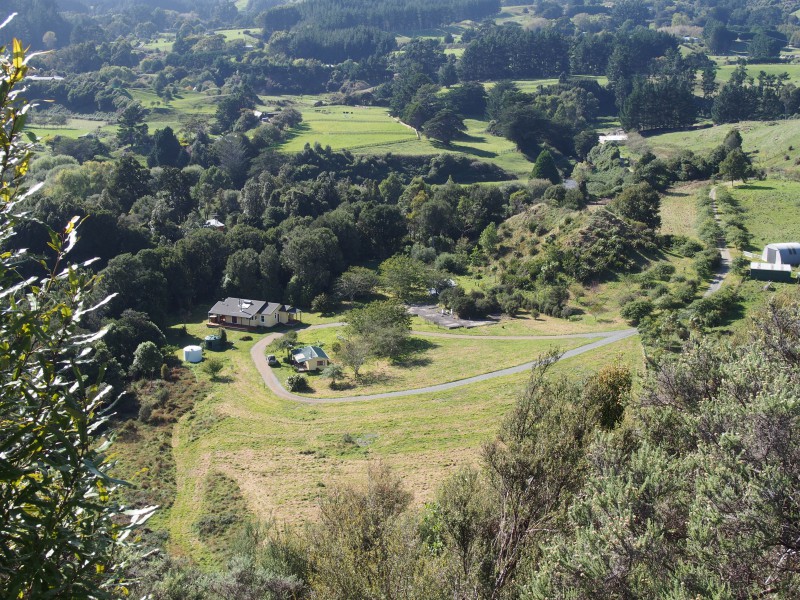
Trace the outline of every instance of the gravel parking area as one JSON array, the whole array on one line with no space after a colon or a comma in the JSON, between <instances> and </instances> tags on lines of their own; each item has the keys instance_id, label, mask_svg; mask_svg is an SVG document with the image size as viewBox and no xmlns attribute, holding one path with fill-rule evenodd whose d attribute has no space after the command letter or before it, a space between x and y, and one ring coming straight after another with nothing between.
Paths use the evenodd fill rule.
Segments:
<instances>
[{"instance_id":1,"label":"gravel parking area","mask_svg":"<svg viewBox=\"0 0 800 600\"><path fill-rule=\"evenodd\" d=\"M427 321L440 327L448 329L465 328L471 328L496 324L501 317L492 315L485 320L474 320L460 319L453 315L448 314L436 305L411 305L408 309L409 313L420 317Z\"/></svg>"}]
</instances>

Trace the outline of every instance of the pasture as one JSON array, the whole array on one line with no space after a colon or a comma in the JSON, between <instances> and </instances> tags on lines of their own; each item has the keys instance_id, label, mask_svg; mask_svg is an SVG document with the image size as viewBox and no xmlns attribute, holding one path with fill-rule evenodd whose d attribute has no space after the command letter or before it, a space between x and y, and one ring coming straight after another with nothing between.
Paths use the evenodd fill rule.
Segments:
<instances>
[{"instance_id":1,"label":"pasture","mask_svg":"<svg viewBox=\"0 0 800 600\"><path fill-rule=\"evenodd\" d=\"M381 107L358 107L336 106L311 107L307 100L314 97L303 97L297 107L303 114L303 123L294 129L293 134L280 148L286 152L299 152L305 145L317 143L336 149L346 149L358 154L436 155L445 152L456 152L495 164L520 177L527 178L532 165L507 139L489 134L485 130L487 122L477 120L465 120L467 131L464 137L455 141L448 147L417 134L414 130L391 117L386 109Z\"/></svg>"},{"instance_id":2,"label":"pasture","mask_svg":"<svg viewBox=\"0 0 800 600\"><path fill-rule=\"evenodd\" d=\"M739 184L730 191L745 211L744 217L746 226L752 235L751 247L759 253L767 243L796 241L800 240L800 182L771 179L763 181L752 181L747 184Z\"/></svg>"},{"instance_id":3,"label":"pasture","mask_svg":"<svg viewBox=\"0 0 800 600\"><path fill-rule=\"evenodd\" d=\"M697 153L705 153L722 143L725 136L731 129L738 129L742 135L744 151L750 153L755 165L778 175L790 175L800 172L800 119L789 119L778 121L750 121L667 133L645 137L647 145L659 156L672 156L683 150L691 150Z\"/></svg>"},{"instance_id":4,"label":"pasture","mask_svg":"<svg viewBox=\"0 0 800 600\"><path fill-rule=\"evenodd\" d=\"M749 76L757 78L760 72L762 71L769 75L778 75L785 72L790 76L788 81L797 85L800 81L800 64L794 63L779 63L777 64L750 64L746 65L746 69ZM724 83L728 81L731 74L738 66L737 64L720 64L717 73L717 82Z\"/></svg>"},{"instance_id":5,"label":"pasture","mask_svg":"<svg viewBox=\"0 0 800 600\"><path fill-rule=\"evenodd\" d=\"M551 349L565 351L592 342L595 338L547 340L481 339L477 336L471 339L456 339L423 335L413 335L408 342L409 353L400 360L373 359L364 364L361 370L361 382L356 382L348 369L344 387L334 390L329 387L329 381L316 372L307 374L311 390L296 392L307 397L342 397L366 395L417 388L459 380L528 362ZM329 349L343 332L342 328L327 329L302 332L297 345L302 346L312 344L320 346L336 361L336 354ZM272 369L286 388L286 379L295 372L288 365L282 364L280 368ZM270 349L271 353L281 357L280 350ZM505 335L502 331L493 335Z\"/></svg>"},{"instance_id":6,"label":"pasture","mask_svg":"<svg viewBox=\"0 0 800 600\"><path fill-rule=\"evenodd\" d=\"M697 220L697 205L695 197L699 189L704 187L706 183L692 183L672 188L662 195L660 212L662 221L660 230L661 234L680 235L688 237L697 238L697 233L695 229L695 224Z\"/></svg>"},{"instance_id":7,"label":"pasture","mask_svg":"<svg viewBox=\"0 0 800 600\"><path fill-rule=\"evenodd\" d=\"M242 40L248 43L251 43L259 41L259 28L241 28L239 29L219 29L214 32L223 36L226 42L238 40Z\"/></svg>"},{"instance_id":8,"label":"pasture","mask_svg":"<svg viewBox=\"0 0 800 600\"><path fill-rule=\"evenodd\" d=\"M535 28L547 26L550 22L549 20L541 17L534 16L534 7L531 3L530 5L502 6L500 13L496 16L494 20L498 25L511 24L515 24L525 28Z\"/></svg>"},{"instance_id":9,"label":"pasture","mask_svg":"<svg viewBox=\"0 0 800 600\"><path fill-rule=\"evenodd\" d=\"M69 118L66 124L57 126L33 125L26 127L26 130L32 132L38 137L45 141L57 135L72 138L78 138L86 135L104 131L108 128L108 121L94 120L79 118Z\"/></svg>"},{"instance_id":10,"label":"pasture","mask_svg":"<svg viewBox=\"0 0 800 600\"><path fill-rule=\"evenodd\" d=\"M397 471L413 494L417 506L431 499L438 484L457 467L478 462L482 443L491 437L525 383L527 374L513 375L439 393L362 402L311 405L278 399L267 390L251 362L249 351L255 341L242 341L242 334L231 332L228 337L234 347L217 355L226 363L219 382L208 382L208 391L177 424L172 440L176 466L177 495L173 507L156 516L155 525L167 528L174 549L208 564L214 559L211 548L198 536L195 525L210 509L202 502L208 479L220 472L236 482L249 512L257 518L278 523L299 523L315 517L319 497L333 482L363 478L369 461L381 460ZM553 372L574 377L585 377L616 358L640 372L642 361L639 339L635 337L554 365ZM188 336L183 336L177 327L169 331L170 342L181 345L208 333L202 323L188 324ZM188 366L202 382L209 379L199 366ZM541 346L532 345L528 352L535 354Z\"/></svg>"}]
</instances>

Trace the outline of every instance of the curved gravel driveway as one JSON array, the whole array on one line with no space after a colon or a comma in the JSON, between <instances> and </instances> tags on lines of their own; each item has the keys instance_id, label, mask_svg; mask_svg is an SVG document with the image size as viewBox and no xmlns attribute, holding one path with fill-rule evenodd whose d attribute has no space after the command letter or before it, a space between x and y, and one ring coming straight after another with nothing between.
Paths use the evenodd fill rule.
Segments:
<instances>
[{"instance_id":1,"label":"curved gravel driveway","mask_svg":"<svg viewBox=\"0 0 800 600\"><path fill-rule=\"evenodd\" d=\"M499 377L524 372L531 369L538 361L532 361L519 365L467 378L441 384L405 390L366 395L328 398L310 398L291 393L282 386L266 359L265 348L284 333L275 332L261 339L251 348L251 356L256 367L268 388L280 398L311 404L350 402L417 395L448 390ZM581 334L570 334L555 336L476 336L440 333L412 332L417 335L437 337L480 339L545 340L550 339L556 341L560 339L589 338L603 338L596 341L563 353L559 360L571 358L607 345L612 344L637 334L637 329L622 330ZM344 323L331 323L306 327L304 331L342 326Z\"/></svg>"}]
</instances>

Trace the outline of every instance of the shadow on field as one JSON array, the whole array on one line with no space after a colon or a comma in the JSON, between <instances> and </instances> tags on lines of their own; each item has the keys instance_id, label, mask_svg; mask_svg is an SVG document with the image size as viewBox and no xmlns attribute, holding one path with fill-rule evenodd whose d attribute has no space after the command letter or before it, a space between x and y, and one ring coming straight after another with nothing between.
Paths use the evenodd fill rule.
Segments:
<instances>
[{"instance_id":1,"label":"shadow on field","mask_svg":"<svg viewBox=\"0 0 800 600\"><path fill-rule=\"evenodd\" d=\"M439 346L427 339L412 337L405 342L402 355L393 360L394 365L406 368L427 366L433 363L431 359L422 354L428 351Z\"/></svg>"},{"instance_id":2,"label":"shadow on field","mask_svg":"<svg viewBox=\"0 0 800 600\"><path fill-rule=\"evenodd\" d=\"M300 123L292 128L284 134L284 142L290 141L303 133L310 131L310 126L306 123Z\"/></svg>"},{"instance_id":3,"label":"shadow on field","mask_svg":"<svg viewBox=\"0 0 800 600\"><path fill-rule=\"evenodd\" d=\"M772 186L762 184L746 184L742 185L738 185L735 189L744 190L772 190L776 189Z\"/></svg>"},{"instance_id":4,"label":"shadow on field","mask_svg":"<svg viewBox=\"0 0 800 600\"><path fill-rule=\"evenodd\" d=\"M452 144L449 146L439 143L434 143L433 145L438 148L458 151L468 155L478 156L484 158L496 158L498 155L494 152L479 149L461 144Z\"/></svg>"}]
</instances>

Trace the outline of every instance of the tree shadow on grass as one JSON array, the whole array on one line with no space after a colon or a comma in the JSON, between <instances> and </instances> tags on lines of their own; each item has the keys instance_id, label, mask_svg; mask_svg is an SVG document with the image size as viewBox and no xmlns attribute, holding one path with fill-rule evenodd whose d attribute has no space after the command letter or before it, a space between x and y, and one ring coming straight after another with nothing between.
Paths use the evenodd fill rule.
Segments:
<instances>
[{"instance_id":1,"label":"tree shadow on grass","mask_svg":"<svg viewBox=\"0 0 800 600\"><path fill-rule=\"evenodd\" d=\"M454 143L448 146L439 142L432 142L432 145L438 149L454 151L460 152L465 154L483 158L495 158L498 156L496 152L478 149L470 146Z\"/></svg>"},{"instance_id":2,"label":"tree shadow on grass","mask_svg":"<svg viewBox=\"0 0 800 600\"><path fill-rule=\"evenodd\" d=\"M301 123L291 128L288 132L284 133L283 143L290 141L295 138L302 134L307 132L311 129L309 124L305 123Z\"/></svg>"},{"instance_id":3,"label":"tree shadow on grass","mask_svg":"<svg viewBox=\"0 0 800 600\"><path fill-rule=\"evenodd\" d=\"M179 328L168 328L166 334L167 342L177 347L182 348L190 345L203 346L204 339L199 336L193 335L183 331Z\"/></svg>"},{"instance_id":4,"label":"tree shadow on grass","mask_svg":"<svg viewBox=\"0 0 800 600\"><path fill-rule=\"evenodd\" d=\"M761 184L742 184L744 185L739 185L734 188L734 190L772 190L776 189L772 186Z\"/></svg>"},{"instance_id":5,"label":"tree shadow on grass","mask_svg":"<svg viewBox=\"0 0 800 600\"><path fill-rule=\"evenodd\" d=\"M432 359L422 355L426 352L439 346L427 339L412 337L405 342L402 353L392 361L394 365L405 368L409 368L427 366L432 363Z\"/></svg>"},{"instance_id":6,"label":"tree shadow on grass","mask_svg":"<svg viewBox=\"0 0 800 600\"><path fill-rule=\"evenodd\" d=\"M382 385L388 384L394 377L382 370L374 371L360 374L357 382L359 386Z\"/></svg>"}]
</instances>

